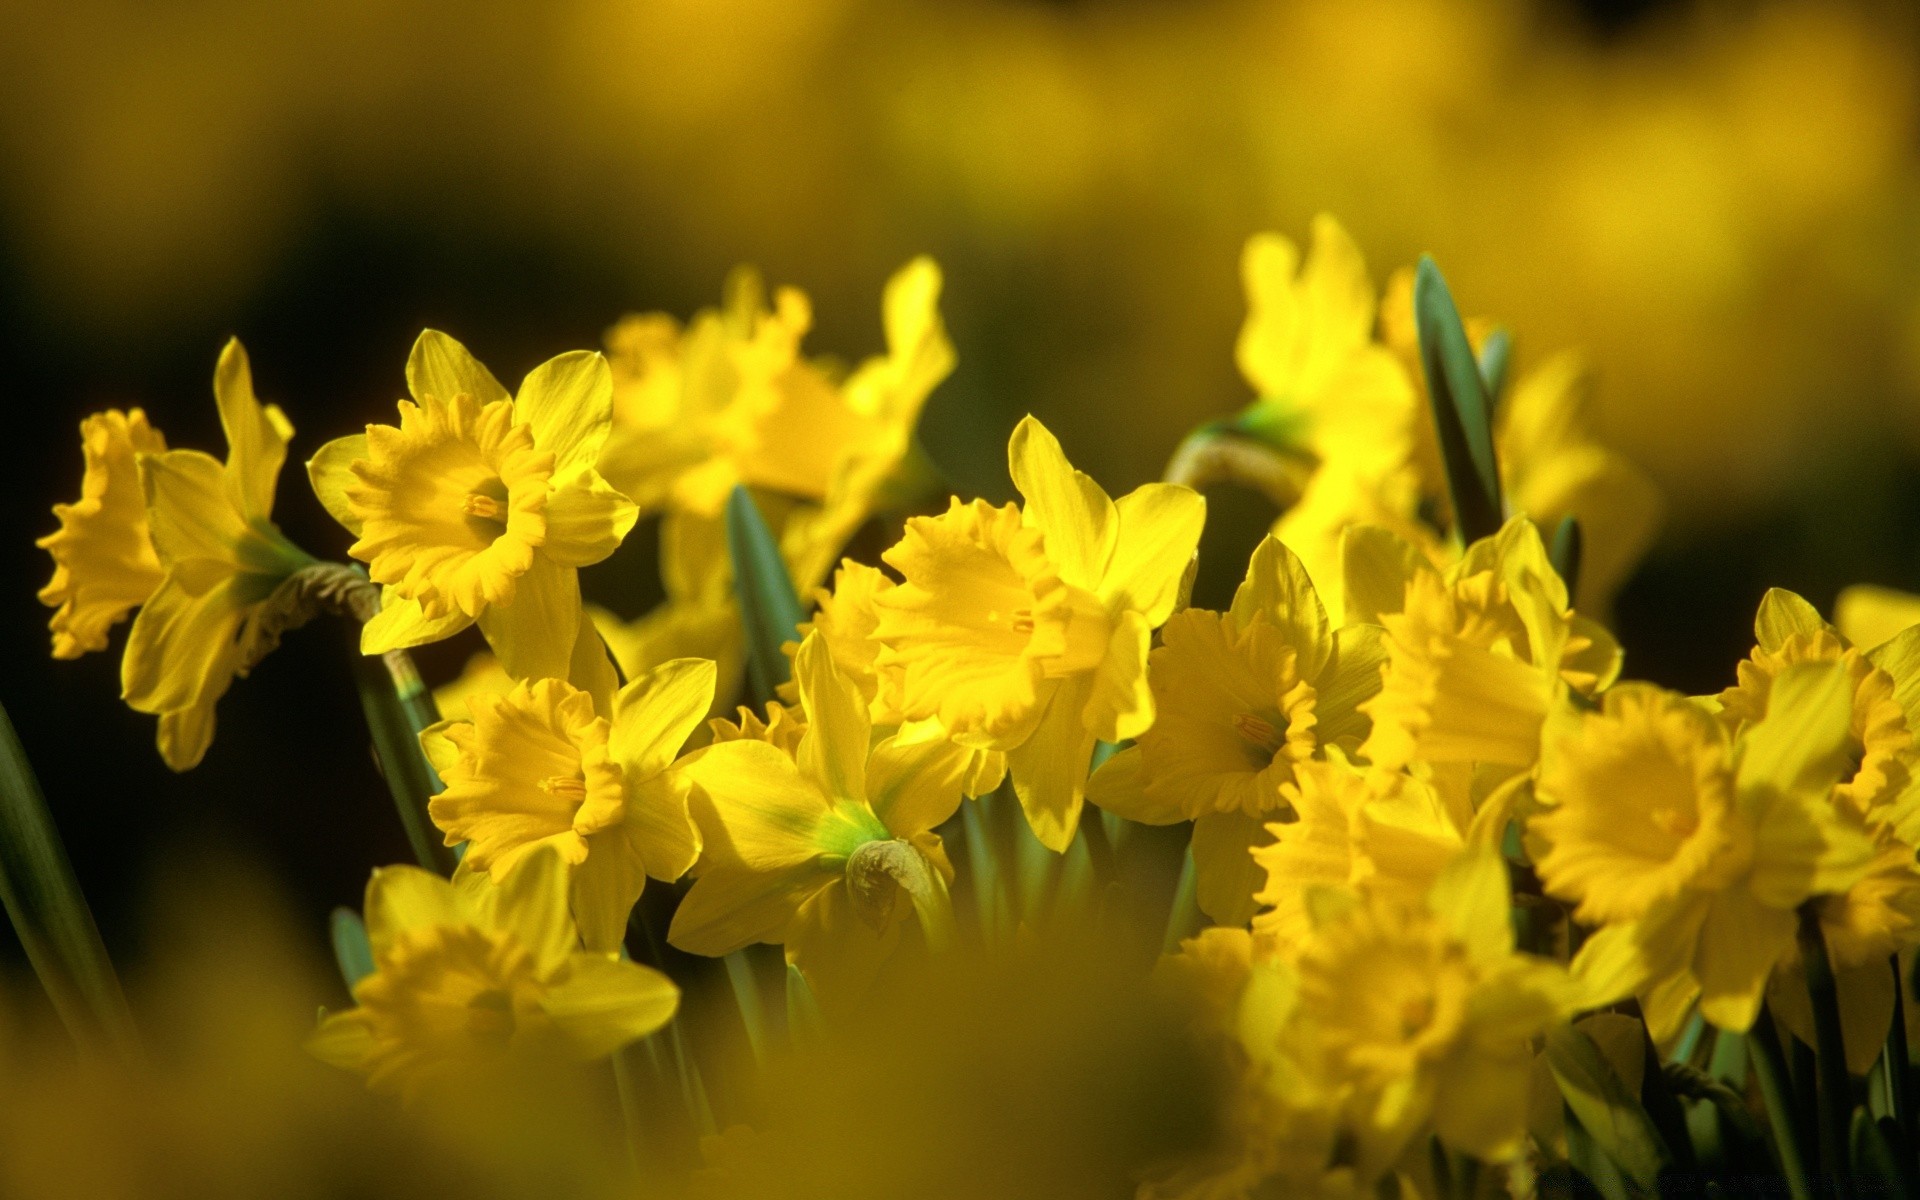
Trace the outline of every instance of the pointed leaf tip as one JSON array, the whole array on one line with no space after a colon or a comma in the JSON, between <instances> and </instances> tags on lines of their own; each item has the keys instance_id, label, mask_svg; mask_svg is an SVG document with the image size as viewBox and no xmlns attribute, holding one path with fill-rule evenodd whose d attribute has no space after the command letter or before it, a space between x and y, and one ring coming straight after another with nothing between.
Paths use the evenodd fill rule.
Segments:
<instances>
[{"instance_id":1,"label":"pointed leaf tip","mask_svg":"<svg viewBox=\"0 0 1920 1200\"><path fill-rule=\"evenodd\" d=\"M1500 529L1504 509L1492 436L1491 404L1485 382L1448 286L1431 256L1423 255L1416 271L1414 302L1421 363L1428 388L1449 488L1462 538L1469 542L1491 535Z\"/></svg>"}]
</instances>

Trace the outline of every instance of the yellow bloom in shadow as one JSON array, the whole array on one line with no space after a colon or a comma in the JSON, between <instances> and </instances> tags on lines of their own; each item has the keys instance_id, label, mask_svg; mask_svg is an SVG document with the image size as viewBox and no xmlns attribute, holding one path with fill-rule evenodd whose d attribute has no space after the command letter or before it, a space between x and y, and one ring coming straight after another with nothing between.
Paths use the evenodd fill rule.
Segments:
<instances>
[{"instance_id":1,"label":"yellow bloom in shadow","mask_svg":"<svg viewBox=\"0 0 1920 1200\"><path fill-rule=\"evenodd\" d=\"M1897 635L1920 624L1920 596L1894 589L1870 585L1855 585L1843 589L1836 600L1834 626L1853 645L1872 650L1891 640Z\"/></svg>"},{"instance_id":2,"label":"yellow bloom in shadow","mask_svg":"<svg viewBox=\"0 0 1920 1200\"><path fill-rule=\"evenodd\" d=\"M1357 625L1334 631L1304 568L1288 548L1270 536L1256 550L1228 613L1186 609L1169 617L1148 660L1156 720L1139 740L1104 763L1088 784L1088 799L1121 817L1154 825L1194 820L1192 844L1201 910L1220 924L1244 925L1252 916L1262 874L1249 850L1269 843L1268 822L1289 816L1282 793L1303 766L1334 745L1353 753L1367 735L1368 723L1358 706L1378 690L1384 654L1379 627Z\"/></svg>"},{"instance_id":3,"label":"yellow bloom in shadow","mask_svg":"<svg viewBox=\"0 0 1920 1200\"><path fill-rule=\"evenodd\" d=\"M456 883L407 865L375 870L366 892L365 917L375 970L353 987L356 1008L326 1017L309 1041L309 1050L327 1062L364 1074L373 1089L415 1097L437 1086L453 1085L524 1056L559 1055L581 1059L599 1058L664 1026L676 1012L680 992L658 971L608 955L582 951L567 912L567 874L559 853L543 849L497 887L476 873Z\"/></svg>"},{"instance_id":4,"label":"yellow bloom in shadow","mask_svg":"<svg viewBox=\"0 0 1920 1200\"><path fill-rule=\"evenodd\" d=\"M1894 824L1909 843L1920 833L1920 814L1915 814L1915 769L1920 763L1908 709L1920 687L1920 660L1909 651L1910 640L1887 644L1864 654L1824 620L1808 602L1792 592L1776 588L1765 594L1755 619L1756 647L1737 667L1737 684L1719 694L1721 716L1735 729L1765 717L1774 680L1789 666L1803 662L1838 662L1845 668L1852 692L1848 771L1836 786L1835 799L1871 824ZM1881 665L1882 660L1901 673L1898 678Z\"/></svg>"},{"instance_id":5,"label":"yellow bloom in shadow","mask_svg":"<svg viewBox=\"0 0 1920 1200\"><path fill-rule=\"evenodd\" d=\"M1552 704L1565 688L1589 695L1611 683L1619 669L1619 648L1602 627L1572 612L1564 583L1550 565L1534 525L1516 516L1497 535L1475 542L1445 574L1432 568L1418 549L1384 530L1360 526L1347 532L1344 549L1348 621L1376 620L1387 629L1388 661L1379 693L1362 706L1374 724L1361 753L1377 764L1394 769L1417 760L1435 763L1488 763L1527 769L1538 758L1541 727Z\"/></svg>"},{"instance_id":6,"label":"yellow bloom in shadow","mask_svg":"<svg viewBox=\"0 0 1920 1200\"><path fill-rule=\"evenodd\" d=\"M1026 507L953 503L945 515L909 520L905 538L883 556L905 581L877 597L881 668L901 670L901 705L909 722L934 717L963 745L1007 751L1010 774L1034 834L1045 846L1064 851L1076 831L1093 744L1138 737L1153 723L1154 703L1145 676L1151 631L1171 615L1204 520L1205 502L1189 488L1151 483L1114 502L1093 480L1072 468L1051 433L1029 416L1014 430L1009 449L1011 471Z\"/></svg>"},{"instance_id":7,"label":"yellow bloom in shadow","mask_svg":"<svg viewBox=\"0 0 1920 1200\"><path fill-rule=\"evenodd\" d=\"M61 528L35 542L55 559L54 576L38 595L42 603L57 609L50 621L53 657L66 660L106 648L109 629L148 599L159 585L164 572L152 544L137 458L166 452L162 432L150 425L142 409L110 410L87 417L80 425L85 467L79 501L53 508Z\"/></svg>"},{"instance_id":8,"label":"yellow bloom in shadow","mask_svg":"<svg viewBox=\"0 0 1920 1200\"><path fill-rule=\"evenodd\" d=\"M406 369L412 400L399 403L400 423L328 442L307 465L315 492L331 514L358 537L348 552L368 564L370 577L383 588L382 610L363 630L362 650L371 654L438 640L476 622L515 679L566 678L577 647L592 639L592 628L582 621L577 571L610 555L638 517L636 508L593 468L609 428L612 384L606 361L597 353L570 352L533 369L513 397L456 340L429 329L416 342Z\"/></svg>"},{"instance_id":9,"label":"yellow bloom in shadow","mask_svg":"<svg viewBox=\"0 0 1920 1200\"><path fill-rule=\"evenodd\" d=\"M1282 1045L1286 1058L1328 1095L1339 1118L1341 1157L1364 1185L1399 1167L1403 1153L1428 1131L1449 1147L1491 1162L1514 1159L1522 1149L1526 1130L1532 1041L1575 1008L1578 994L1560 964L1515 952L1506 864L1490 847L1478 847L1453 855L1426 888L1408 897L1380 889L1319 888L1309 892L1305 938L1278 948L1266 1005L1284 997L1287 1012L1279 1022L1255 1020L1243 1000L1241 1027Z\"/></svg>"},{"instance_id":10,"label":"yellow bloom in shadow","mask_svg":"<svg viewBox=\"0 0 1920 1200\"><path fill-rule=\"evenodd\" d=\"M573 917L589 950L616 950L647 876L670 882L687 872L699 852L699 836L686 808L688 783L672 762L711 706L715 670L709 661L688 659L671 662L621 688L612 701L610 718L597 715L593 696L559 679L520 683L504 694L474 696L469 703L470 720L442 722L422 734L422 744L446 785L429 803L429 814L451 845L468 843L462 869L486 874L499 884L541 847L552 847L569 867Z\"/></svg>"},{"instance_id":11,"label":"yellow bloom in shadow","mask_svg":"<svg viewBox=\"0 0 1920 1200\"><path fill-rule=\"evenodd\" d=\"M1656 1041L1675 1034L1696 996L1702 1015L1717 1027L1743 1032L1752 1025L1773 967L1792 952L1796 908L1812 897L1845 893L1868 873L1876 851L1864 824L1831 803L1830 792L1846 768L1852 688L1844 665L1828 662L1795 664L1775 679L1768 714L1731 743L1714 719L1685 698L1642 684L1609 692L1599 713L1563 712L1548 739L1537 787L1543 808L1527 822L1540 877L1549 893L1575 903L1581 919L1605 922L1575 959L1574 969L1596 1005L1637 993Z\"/></svg>"},{"instance_id":12,"label":"yellow bloom in shadow","mask_svg":"<svg viewBox=\"0 0 1920 1200\"><path fill-rule=\"evenodd\" d=\"M717 742L686 760L705 846L693 886L676 912L668 937L673 945L693 953L718 957L759 941L785 945L787 960L800 968L826 1004L862 993L900 944L902 923L917 912L929 937L937 938L948 920L946 889L953 873L934 828L952 815L961 801L960 778L942 742L903 744L891 736L873 744L865 701L836 667L821 636L810 635L795 656L795 677L807 720L792 751L752 735Z\"/></svg>"},{"instance_id":13,"label":"yellow bloom in shadow","mask_svg":"<svg viewBox=\"0 0 1920 1200\"><path fill-rule=\"evenodd\" d=\"M188 770L202 759L213 737L215 705L233 681L270 649L278 633L261 625L266 601L290 574L314 561L282 536L270 518L275 489L292 428L276 405L262 405L255 396L247 356L237 339L224 348L215 370L214 389L230 451L224 464L201 452L177 449L138 457L145 491L149 532L164 574L134 620L122 662L122 694L130 708L159 716L158 746L164 760L175 770Z\"/></svg>"}]
</instances>

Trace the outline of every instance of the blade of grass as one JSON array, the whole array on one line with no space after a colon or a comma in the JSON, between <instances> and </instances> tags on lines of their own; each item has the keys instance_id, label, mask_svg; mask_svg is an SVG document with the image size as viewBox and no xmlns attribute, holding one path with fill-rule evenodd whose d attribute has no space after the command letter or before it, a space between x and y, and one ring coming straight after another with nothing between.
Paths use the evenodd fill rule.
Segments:
<instances>
[{"instance_id":1,"label":"blade of grass","mask_svg":"<svg viewBox=\"0 0 1920 1200\"><path fill-rule=\"evenodd\" d=\"M1469 542L1496 533L1503 521L1503 502L1492 434L1492 412L1487 388L1448 286L1432 257L1422 255L1416 271L1414 301L1419 350L1455 516L1463 541Z\"/></svg>"},{"instance_id":2,"label":"blade of grass","mask_svg":"<svg viewBox=\"0 0 1920 1200\"><path fill-rule=\"evenodd\" d=\"M746 643L749 679L756 700L763 704L777 697L777 688L790 679L790 665L781 647L798 637L797 629L805 614L777 544L747 489L736 485L726 506L726 530Z\"/></svg>"}]
</instances>

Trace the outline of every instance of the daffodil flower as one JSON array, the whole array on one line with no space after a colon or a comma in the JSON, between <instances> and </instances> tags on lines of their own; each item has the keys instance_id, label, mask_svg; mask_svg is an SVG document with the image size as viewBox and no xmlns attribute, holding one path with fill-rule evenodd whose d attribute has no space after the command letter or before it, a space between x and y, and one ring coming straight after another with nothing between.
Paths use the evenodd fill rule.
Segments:
<instances>
[{"instance_id":1,"label":"daffodil flower","mask_svg":"<svg viewBox=\"0 0 1920 1200\"><path fill-rule=\"evenodd\" d=\"M1549 710L1567 688L1588 696L1610 685L1620 669L1619 646L1601 626L1571 611L1565 586L1548 561L1535 526L1523 517L1514 517L1495 535L1472 543L1459 562L1443 573L1434 569L1418 549L1384 530L1357 526L1345 535L1347 621L1376 621L1387 630L1388 661L1379 693L1362 706L1374 725L1360 753L1378 765L1396 768L1417 760L1434 763L1486 763L1529 769L1538 758L1540 733Z\"/></svg>"},{"instance_id":2,"label":"daffodil flower","mask_svg":"<svg viewBox=\"0 0 1920 1200\"><path fill-rule=\"evenodd\" d=\"M1115 502L1090 478L1072 468L1051 432L1029 416L1015 429L1009 448L1011 472L1026 507L954 502L943 516L909 520L905 538L882 557L905 577L903 584L877 597L882 669L900 668L902 713L909 722L934 716L963 745L1006 751L1014 785L1035 836L1051 849L1064 850L1076 831L1093 744L1137 737L1153 725L1154 701L1145 676L1151 631L1171 616L1204 520L1205 504L1196 492L1176 485L1148 484Z\"/></svg>"},{"instance_id":3,"label":"daffodil flower","mask_svg":"<svg viewBox=\"0 0 1920 1200\"><path fill-rule=\"evenodd\" d=\"M683 744L711 707L715 668L710 661L689 659L670 662L623 687L612 700L610 717L598 716L593 696L557 678L525 682L500 695L478 695L470 699L471 720L443 722L422 733L422 745L447 786L429 801L429 814L451 845L468 844L461 869L484 873L499 884L542 846L554 846L570 869L573 917L589 950L616 950L648 876L664 881L676 880L694 864L700 841L687 809L688 782L672 765Z\"/></svg>"},{"instance_id":4,"label":"daffodil flower","mask_svg":"<svg viewBox=\"0 0 1920 1200\"><path fill-rule=\"evenodd\" d=\"M1385 469L1406 456L1414 422L1422 417L1405 371L1387 348L1375 340L1376 292L1359 249L1334 217L1320 213L1312 223L1312 244L1304 262L1295 243L1277 234L1259 234L1248 242L1240 264L1249 309L1236 346L1236 363L1259 397L1235 419L1234 426L1280 447L1304 452L1319 462L1372 472Z\"/></svg>"},{"instance_id":5,"label":"daffodil flower","mask_svg":"<svg viewBox=\"0 0 1920 1200\"><path fill-rule=\"evenodd\" d=\"M568 913L567 872L559 852L543 848L499 886L474 873L455 883L411 866L376 869L366 892L365 919L375 969L352 989L357 1007L326 1017L307 1044L324 1061L364 1074L371 1089L416 1097L438 1085L455 1084L519 1056L557 1055L584 1060L598 1058L663 1027L676 1012L680 992L669 979L655 970L606 954L582 951Z\"/></svg>"},{"instance_id":6,"label":"daffodil flower","mask_svg":"<svg viewBox=\"0 0 1920 1200\"><path fill-rule=\"evenodd\" d=\"M1302 763L1280 788L1282 800L1294 820L1267 825L1268 843L1254 846L1250 855L1263 882L1253 899L1264 908L1253 919L1254 933L1284 947L1302 945L1311 930L1308 901L1314 890L1327 888L1366 889L1409 904L1418 901L1465 846L1473 815L1463 796L1454 796L1408 773L1357 767L1335 752L1325 760Z\"/></svg>"},{"instance_id":7,"label":"daffodil flower","mask_svg":"<svg viewBox=\"0 0 1920 1200\"><path fill-rule=\"evenodd\" d=\"M1812 897L1843 894L1870 871L1875 846L1862 822L1831 803L1830 792L1846 768L1853 690L1844 664L1813 661L1788 667L1773 681L1768 711L1734 742L1711 714L1685 697L1643 684L1612 689L1597 713L1562 711L1547 739L1536 790L1544 807L1526 824L1539 874L1548 893L1576 904L1577 919L1604 926L1584 946L1573 964L1596 1006L1637 993L1656 1040L1674 1035L1696 997L1701 1014L1718 1028L1742 1032L1752 1026L1771 971L1794 947L1797 908Z\"/></svg>"},{"instance_id":8,"label":"daffodil flower","mask_svg":"<svg viewBox=\"0 0 1920 1200\"><path fill-rule=\"evenodd\" d=\"M1360 1178L1380 1178L1421 1131L1430 1128L1444 1145L1490 1162L1516 1158L1525 1139L1532 1041L1572 1012L1579 996L1560 964L1515 952L1506 864L1493 849L1482 847L1461 853L1442 870L1429 891L1412 905L1376 892L1322 892L1309 907L1313 929L1290 963L1298 991L1296 1019L1331 1087L1341 1088Z\"/></svg>"},{"instance_id":9,"label":"daffodil flower","mask_svg":"<svg viewBox=\"0 0 1920 1200\"><path fill-rule=\"evenodd\" d=\"M1836 787L1836 798L1870 823L1894 825L1910 845L1920 833L1920 796L1914 795L1916 768L1920 768L1920 749L1915 743L1913 720L1920 712L1920 689L1920 637L1895 639L1864 653L1819 616L1811 604L1792 592L1776 588L1765 594L1755 619L1756 644L1749 657L1737 666L1737 683L1718 696L1721 715L1735 729L1765 717L1773 682L1785 668L1800 662L1839 662L1845 667L1852 691L1852 716L1849 735L1849 762L1857 764Z\"/></svg>"},{"instance_id":10,"label":"daffodil flower","mask_svg":"<svg viewBox=\"0 0 1920 1200\"><path fill-rule=\"evenodd\" d=\"M278 408L256 400L246 353L236 339L225 346L215 370L214 390L229 448L225 465L200 451L178 449L139 456L150 535L164 574L133 622L122 662L123 699L135 710L159 715L158 745L164 761L175 770L188 770L202 759L214 734L214 707L234 679L270 648L273 636L261 624L267 600L290 575L314 561L282 536L270 518L275 490L292 428Z\"/></svg>"},{"instance_id":11,"label":"daffodil flower","mask_svg":"<svg viewBox=\"0 0 1920 1200\"><path fill-rule=\"evenodd\" d=\"M795 656L795 677L808 721L791 754L772 742L751 737L718 742L687 759L705 845L694 883L676 913L668 936L671 944L693 953L720 957L755 942L779 943L827 1002L860 993L895 950L905 922L918 911L931 939L944 936L951 869L934 828L953 814L961 800L959 777L938 767L950 760L939 743L900 745L891 737L871 745L871 725L859 690L837 670L820 635L809 636Z\"/></svg>"},{"instance_id":12,"label":"daffodil flower","mask_svg":"<svg viewBox=\"0 0 1920 1200\"><path fill-rule=\"evenodd\" d=\"M1194 820L1192 844L1201 910L1220 924L1243 925L1254 913L1261 872L1248 851L1271 841L1266 824L1286 814L1281 792L1302 766L1337 745L1353 753L1367 735L1368 723L1358 706L1378 690L1383 659L1382 629L1364 624L1333 630L1302 565L1283 544L1269 536L1257 549L1227 614L1189 608L1168 618L1147 669L1157 719L1135 745L1109 758L1088 783L1088 799L1118 816L1152 825Z\"/></svg>"},{"instance_id":13,"label":"daffodil flower","mask_svg":"<svg viewBox=\"0 0 1920 1200\"><path fill-rule=\"evenodd\" d=\"M568 678L577 647L590 658L601 654L590 626L582 620L577 571L610 555L638 517L636 507L602 478L594 465L609 430L613 383L606 362L598 353L574 352L554 358L532 370L513 397L454 339L429 329L416 342L406 369L412 400L399 402L399 426L370 425L365 433L331 441L307 464L315 492L331 514L358 537L348 553L368 564L370 577L383 588L381 611L363 630L362 650L370 655L442 639L476 622L512 678Z\"/></svg>"},{"instance_id":14,"label":"daffodil flower","mask_svg":"<svg viewBox=\"0 0 1920 1200\"><path fill-rule=\"evenodd\" d=\"M164 572L152 543L138 464L139 456L164 454L167 443L159 430L150 425L142 409L110 410L84 418L80 427L85 467L79 501L53 508L61 528L35 542L55 559L55 574L38 595L42 603L57 609L50 621L53 657L66 660L106 648L109 629L148 599L159 586Z\"/></svg>"}]
</instances>

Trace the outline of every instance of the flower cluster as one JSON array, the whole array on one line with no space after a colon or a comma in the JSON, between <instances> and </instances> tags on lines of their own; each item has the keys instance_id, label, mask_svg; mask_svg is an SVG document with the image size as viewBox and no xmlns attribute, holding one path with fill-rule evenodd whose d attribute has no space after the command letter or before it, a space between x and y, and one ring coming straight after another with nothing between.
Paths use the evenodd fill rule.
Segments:
<instances>
[{"instance_id":1,"label":"flower cluster","mask_svg":"<svg viewBox=\"0 0 1920 1200\"><path fill-rule=\"evenodd\" d=\"M1774 1025L1865 1074L1904 1019L1902 984L1920 937L1920 624L1900 597L1854 593L1838 628L1792 593L1769 592L1732 687L1706 698L1621 679L1622 650L1598 616L1652 534L1658 506L1640 474L1593 438L1575 360L1551 357L1507 386L1507 332L1459 318L1430 264L1389 280L1382 302L1353 242L1322 216L1307 254L1274 234L1253 239L1243 261L1250 310L1237 353L1255 400L1188 438L1162 481L1113 497L1028 416L1007 446L1017 503L925 502L929 465L912 438L921 405L955 362L937 310L939 270L918 259L886 285L885 352L849 372L801 356L808 300L737 274L722 309L692 320L630 316L608 333L608 350L552 358L509 393L458 341L430 330L414 346L396 422L326 443L307 465L318 500L352 534L364 654L394 656L477 625L489 648L446 700L451 719L418 722L418 807L459 857L451 880L412 866L378 870L368 888L351 1008L323 1020L313 1051L409 1098L529 1055L601 1056L669 1027L679 1000L642 899L649 878L676 890L666 942L730 964L756 943L783 946L796 1025L857 1021L883 980L1073 902L1107 915L1130 887L1131 825L1191 825L1162 971L1228 1078L1215 1145L1142 1172L1145 1197L1473 1193L1475 1171L1639 1170L1641 1059L1767 1042ZM127 701L162 716L162 752L179 769L205 753L217 695L293 623L316 565L268 519L288 423L255 400L237 343L215 374L230 459L168 449L138 410L88 418L84 492L52 537L55 654L100 649L114 620L141 607L125 655ZM1208 483L1254 486L1283 506L1224 612L1191 606ZM585 606L579 578L653 512L664 522L666 609L630 628ZM876 564L834 559L875 518L894 535ZM769 687L728 719L748 658ZM784 646L755 636L778 611L801 613ZM1641 1016L1618 1068L1617 1010ZM751 1032L759 1001L750 985L738 997Z\"/></svg>"}]
</instances>

